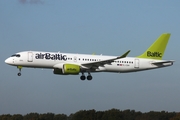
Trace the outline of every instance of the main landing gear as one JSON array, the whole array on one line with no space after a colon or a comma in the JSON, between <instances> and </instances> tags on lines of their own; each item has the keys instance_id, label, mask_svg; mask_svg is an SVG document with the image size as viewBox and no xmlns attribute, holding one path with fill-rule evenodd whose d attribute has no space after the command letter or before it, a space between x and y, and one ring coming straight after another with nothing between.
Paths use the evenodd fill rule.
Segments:
<instances>
[{"instance_id":1,"label":"main landing gear","mask_svg":"<svg viewBox=\"0 0 180 120\"><path fill-rule=\"evenodd\" d=\"M88 73L87 80L92 80L92 77L89 71ZM85 80L86 78L86 77L83 72L82 75L80 78L81 80Z\"/></svg>"},{"instance_id":2,"label":"main landing gear","mask_svg":"<svg viewBox=\"0 0 180 120\"><path fill-rule=\"evenodd\" d=\"M19 68L19 73L16 75L21 76L21 72L22 66L17 66L18 70Z\"/></svg>"}]
</instances>

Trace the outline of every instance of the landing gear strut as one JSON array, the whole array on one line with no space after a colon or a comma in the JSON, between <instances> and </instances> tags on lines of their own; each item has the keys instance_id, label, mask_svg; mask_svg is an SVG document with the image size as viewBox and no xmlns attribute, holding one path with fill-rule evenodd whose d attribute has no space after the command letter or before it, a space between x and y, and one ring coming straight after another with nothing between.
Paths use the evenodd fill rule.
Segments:
<instances>
[{"instance_id":1,"label":"landing gear strut","mask_svg":"<svg viewBox=\"0 0 180 120\"><path fill-rule=\"evenodd\" d=\"M16 75L21 76L21 72L22 66L17 66L18 70L19 68L19 73Z\"/></svg>"}]
</instances>

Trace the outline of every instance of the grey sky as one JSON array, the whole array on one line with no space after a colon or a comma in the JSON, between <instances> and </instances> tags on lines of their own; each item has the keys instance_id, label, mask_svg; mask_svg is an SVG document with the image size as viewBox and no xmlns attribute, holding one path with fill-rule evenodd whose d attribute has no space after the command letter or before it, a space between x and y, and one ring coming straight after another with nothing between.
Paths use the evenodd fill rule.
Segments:
<instances>
[{"instance_id":1,"label":"grey sky","mask_svg":"<svg viewBox=\"0 0 180 120\"><path fill-rule=\"evenodd\" d=\"M23 114L34 112L42 113L46 112L61 113L69 114L82 109L86 109L105 110L115 108L123 110L128 109L132 109L144 112L153 110L158 111L164 110L167 111L180 111L180 87L179 70L180 66L178 53L179 49L180 13L180 1L170 1L166 0L154 1L146 1L142 0L134 1L129 0L124 1L120 0L109 1L105 0L96 0L86 1L82 0L72 1L55 0L51 1L41 0L0 0L0 59L1 74L0 85L0 114L14 114L18 113ZM171 32L171 37L165 53L164 59L176 60L174 66L166 68L141 72L124 74L106 73L93 73L93 81L81 81L78 76L63 76L53 75L52 70L46 70L23 68L21 77L17 77L18 68L4 64L4 60L11 55L17 52L28 50L53 51L69 52L74 53L86 53L90 54L94 53L108 55L121 55L130 48L131 52L128 56L137 56L143 53L163 32Z\"/></svg>"}]
</instances>

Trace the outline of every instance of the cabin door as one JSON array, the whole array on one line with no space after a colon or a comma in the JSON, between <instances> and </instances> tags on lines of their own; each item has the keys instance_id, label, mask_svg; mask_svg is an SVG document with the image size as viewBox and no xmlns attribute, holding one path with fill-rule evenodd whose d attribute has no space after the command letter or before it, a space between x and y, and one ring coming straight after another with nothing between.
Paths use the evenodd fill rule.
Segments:
<instances>
[{"instance_id":1,"label":"cabin door","mask_svg":"<svg viewBox=\"0 0 180 120\"><path fill-rule=\"evenodd\" d=\"M139 68L139 59L135 59L134 64L134 68Z\"/></svg>"},{"instance_id":2,"label":"cabin door","mask_svg":"<svg viewBox=\"0 0 180 120\"><path fill-rule=\"evenodd\" d=\"M33 62L33 53L32 52L28 52L28 62Z\"/></svg>"}]
</instances>

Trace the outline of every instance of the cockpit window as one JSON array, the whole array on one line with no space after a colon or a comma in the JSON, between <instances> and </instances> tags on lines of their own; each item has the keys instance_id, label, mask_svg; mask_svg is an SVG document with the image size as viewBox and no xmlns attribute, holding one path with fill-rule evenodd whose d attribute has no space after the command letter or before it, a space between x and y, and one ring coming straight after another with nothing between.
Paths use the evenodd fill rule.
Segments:
<instances>
[{"instance_id":1,"label":"cockpit window","mask_svg":"<svg viewBox=\"0 0 180 120\"><path fill-rule=\"evenodd\" d=\"M15 57L16 55L15 54L10 57Z\"/></svg>"},{"instance_id":2,"label":"cockpit window","mask_svg":"<svg viewBox=\"0 0 180 120\"><path fill-rule=\"evenodd\" d=\"M20 57L20 54L16 54L16 57Z\"/></svg>"},{"instance_id":3,"label":"cockpit window","mask_svg":"<svg viewBox=\"0 0 180 120\"><path fill-rule=\"evenodd\" d=\"M10 57L20 57L20 54L15 54Z\"/></svg>"}]
</instances>

